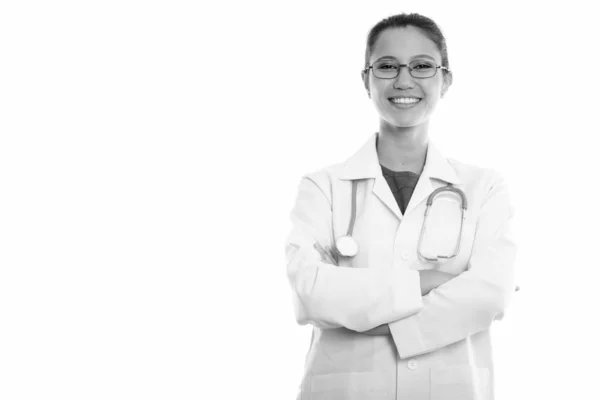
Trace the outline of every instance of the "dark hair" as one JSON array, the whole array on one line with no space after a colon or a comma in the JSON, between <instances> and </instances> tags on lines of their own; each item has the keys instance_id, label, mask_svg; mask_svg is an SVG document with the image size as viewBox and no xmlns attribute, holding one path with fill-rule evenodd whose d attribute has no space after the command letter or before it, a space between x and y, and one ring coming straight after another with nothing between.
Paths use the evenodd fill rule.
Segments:
<instances>
[{"instance_id":1,"label":"dark hair","mask_svg":"<svg viewBox=\"0 0 600 400\"><path fill-rule=\"evenodd\" d=\"M431 19L416 13L406 14L402 14L394 15L384 19L371 28L367 38L367 44L365 54L365 68L369 67L369 60L374 46L383 31L390 28L397 28L409 26L413 26L420 29L427 37L435 43L442 56L442 66L450 69L449 65L447 47L445 37L435 22ZM445 74L448 71L442 70Z\"/></svg>"}]
</instances>

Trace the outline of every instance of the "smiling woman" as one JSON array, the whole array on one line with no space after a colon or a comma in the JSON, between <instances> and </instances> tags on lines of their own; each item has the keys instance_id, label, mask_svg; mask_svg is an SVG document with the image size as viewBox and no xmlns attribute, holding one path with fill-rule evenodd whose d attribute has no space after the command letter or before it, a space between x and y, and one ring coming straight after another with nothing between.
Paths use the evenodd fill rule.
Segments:
<instances>
[{"instance_id":1,"label":"smiling woman","mask_svg":"<svg viewBox=\"0 0 600 400\"><path fill-rule=\"evenodd\" d=\"M369 55L369 60L374 60L372 64L368 65L363 72L363 80L370 97L372 98L376 108L388 130L393 127L413 127L417 125L427 124L439 100L445 93L452 82L451 73L447 67L439 65L442 61L441 53L436 44L425 36L422 29L409 25L404 27L389 28L381 33ZM439 68L443 68L443 74L437 74ZM398 112L398 108L411 111ZM373 74L368 74L371 69Z\"/></svg>"},{"instance_id":2,"label":"smiling woman","mask_svg":"<svg viewBox=\"0 0 600 400\"><path fill-rule=\"evenodd\" d=\"M444 36L432 19L416 14L400 14L383 20L373 27L368 36L362 77L366 91L379 115L379 128L356 153L345 161L305 175L300 181L296 202L291 213L293 226L286 243L287 271L294 298L297 323L313 325L313 333L298 399L494 399L494 383L490 328L494 320L501 319L513 293L515 246L508 233L513 212L505 182L495 171L466 164L443 156L429 140L429 124L438 103L453 83ZM348 242L355 251L346 252Z\"/></svg>"}]
</instances>

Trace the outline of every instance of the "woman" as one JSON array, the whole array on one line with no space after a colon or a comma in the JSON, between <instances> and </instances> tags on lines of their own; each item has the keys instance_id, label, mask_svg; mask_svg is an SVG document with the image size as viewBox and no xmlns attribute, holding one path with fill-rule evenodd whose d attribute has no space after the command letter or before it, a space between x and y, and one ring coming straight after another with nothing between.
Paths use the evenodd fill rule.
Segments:
<instances>
[{"instance_id":1,"label":"woman","mask_svg":"<svg viewBox=\"0 0 600 400\"><path fill-rule=\"evenodd\" d=\"M298 399L376 399L444 400L494 399L493 364L489 330L493 320L501 318L513 292L515 247L508 234L512 211L505 182L496 172L444 158L428 139L429 121L439 100L446 93L452 82L444 36L432 20L417 14L401 14L383 20L373 27L368 36L363 79L365 88L380 116L379 130L346 162L327 167L303 177L291 216L293 227L286 244L287 269L294 296L297 323L313 325L313 334ZM348 234L354 239L341 238Z\"/></svg>"}]
</instances>

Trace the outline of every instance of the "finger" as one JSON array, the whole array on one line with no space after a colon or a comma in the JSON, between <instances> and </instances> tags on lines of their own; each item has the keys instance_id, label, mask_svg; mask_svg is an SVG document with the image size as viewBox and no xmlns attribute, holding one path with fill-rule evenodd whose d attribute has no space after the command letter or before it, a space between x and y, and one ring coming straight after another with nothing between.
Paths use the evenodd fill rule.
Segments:
<instances>
[{"instance_id":1,"label":"finger","mask_svg":"<svg viewBox=\"0 0 600 400\"><path fill-rule=\"evenodd\" d=\"M314 248L318 251L321 256L321 260L325 262L330 262L327 251L317 242L314 244Z\"/></svg>"},{"instance_id":2,"label":"finger","mask_svg":"<svg viewBox=\"0 0 600 400\"><path fill-rule=\"evenodd\" d=\"M317 242L315 242L313 246L320 254L323 258L325 256L325 252L321 245Z\"/></svg>"},{"instance_id":3,"label":"finger","mask_svg":"<svg viewBox=\"0 0 600 400\"><path fill-rule=\"evenodd\" d=\"M333 255L336 260L341 256L336 246L334 246L331 250L331 254Z\"/></svg>"},{"instance_id":4,"label":"finger","mask_svg":"<svg viewBox=\"0 0 600 400\"><path fill-rule=\"evenodd\" d=\"M331 249L327 246L326 247L327 254L329 261L330 259L331 264L337 264L337 262L335 258L332 253Z\"/></svg>"}]
</instances>

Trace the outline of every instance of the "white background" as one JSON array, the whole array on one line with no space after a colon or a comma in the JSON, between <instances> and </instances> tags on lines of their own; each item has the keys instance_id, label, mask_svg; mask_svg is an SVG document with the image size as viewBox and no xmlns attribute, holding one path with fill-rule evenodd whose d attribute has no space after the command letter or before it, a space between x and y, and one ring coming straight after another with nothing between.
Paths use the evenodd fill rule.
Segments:
<instances>
[{"instance_id":1,"label":"white background","mask_svg":"<svg viewBox=\"0 0 600 400\"><path fill-rule=\"evenodd\" d=\"M399 12L419 12L436 20L447 37L454 82L432 121L430 137L447 156L500 171L508 180L516 213L514 228L519 247L517 274L521 288L504 320L494 325L498 399L597 398L598 342L598 153L598 34L592 10L581 2L425 2L221 1L205 6L193 1L4 1L0 6L0 399L291 399L296 395L311 331L295 323L285 270L284 241L290 228L289 217L301 175L347 158L378 128L377 116L360 82L366 33L380 19ZM341 66L334 71L324 67L333 62Z\"/></svg>"}]
</instances>

